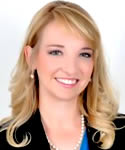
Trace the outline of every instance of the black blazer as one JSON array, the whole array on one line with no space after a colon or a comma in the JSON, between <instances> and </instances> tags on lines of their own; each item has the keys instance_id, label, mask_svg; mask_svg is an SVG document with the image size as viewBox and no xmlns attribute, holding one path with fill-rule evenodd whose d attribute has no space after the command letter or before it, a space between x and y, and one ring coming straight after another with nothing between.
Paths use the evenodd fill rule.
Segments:
<instances>
[{"instance_id":1,"label":"black blazer","mask_svg":"<svg viewBox=\"0 0 125 150\"><path fill-rule=\"evenodd\" d=\"M37 111L24 125L22 125L16 132L17 142L21 142L26 132L31 134L32 138L30 143L26 146L21 148L16 148L11 146L7 143L6 136L6 130L2 131L0 134L0 150L18 150L16 149L23 150L50 150L49 144L46 137L42 124L41 125L40 114L38 110ZM125 128L116 131L116 136L115 141L113 145L109 150L125 150ZM86 123L88 139L89 147L90 150L101 150L92 140L92 135L95 133L96 129L89 127ZM117 127L125 126L125 118L123 119L118 119L114 120L115 123Z\"/></svg>"}]
</instances>

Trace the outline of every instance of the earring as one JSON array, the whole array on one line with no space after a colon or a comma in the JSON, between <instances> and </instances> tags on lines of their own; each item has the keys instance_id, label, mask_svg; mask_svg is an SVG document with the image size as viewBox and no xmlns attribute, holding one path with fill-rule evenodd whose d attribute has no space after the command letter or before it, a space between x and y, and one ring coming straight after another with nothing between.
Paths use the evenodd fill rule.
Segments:
<instances>
[{"instance_id":1,"label":"earring","mask_svg":"<svg viewBox=\"0 0 125 150\"><path fill-rule=\"evenodd\" d=\"M32 71L31 75L30 73L30 78L33 79L34 79L34 71Z\"/></svg>"}]
</instances>

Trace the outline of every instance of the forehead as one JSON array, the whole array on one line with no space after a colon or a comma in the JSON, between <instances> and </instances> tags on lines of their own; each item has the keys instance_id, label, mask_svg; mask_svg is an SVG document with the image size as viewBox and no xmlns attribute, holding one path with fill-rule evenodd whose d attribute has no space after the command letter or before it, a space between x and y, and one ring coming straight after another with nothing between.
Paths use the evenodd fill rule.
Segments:
<instances>
[{"instance_id":1,"label":"forehead","mask_svg":"<svg viewBox=\"0 0 125 150\"><path fill-rule=\"evenodd\" d=\"M89 41L87 40L85 36L81 36L79 32L74 28L72 28L72 29L65 25L64 23L54 20L55 21L52 21L44 27L44 29L40 32L39 37L39 43L43 43L45 44L53 42L61 43L65 43L64 44L68 42L69 43L73 41L74 41L80 44L85 44L85 43L90 45Z\"/></svg>"}]
</instances>

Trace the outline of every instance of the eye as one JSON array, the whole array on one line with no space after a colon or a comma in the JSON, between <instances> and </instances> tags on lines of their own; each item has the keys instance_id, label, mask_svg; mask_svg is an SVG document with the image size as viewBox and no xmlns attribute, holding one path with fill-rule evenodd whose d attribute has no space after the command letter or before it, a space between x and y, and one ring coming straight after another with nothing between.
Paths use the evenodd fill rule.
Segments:
<instances>
[{"instance_id":1,"label":"eye","mask_svg":"<svg viewBox=\"0 0 125 150\"><path fill-rule=\"evenodd\" d=\"M89 58L93 55L92 54L85 52L84 53L80 53L81 58L82 57Z\"/></svg>"},{"instance_id":2,"label":"eye","mask_svg":"<svg viewBox=\"0 0 125 150\"><path fill-rule=\"evenodd\" d=\"M59 50L53 50L48 53L51 55L62 55L62 52Z\"/></svg>"}]
</instances>

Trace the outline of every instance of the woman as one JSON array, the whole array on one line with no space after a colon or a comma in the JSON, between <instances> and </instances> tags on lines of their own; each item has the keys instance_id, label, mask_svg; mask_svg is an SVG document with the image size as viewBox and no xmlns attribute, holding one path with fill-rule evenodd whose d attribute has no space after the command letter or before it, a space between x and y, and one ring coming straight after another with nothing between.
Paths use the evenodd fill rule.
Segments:
<instances>
[{"instance_id":1,"label":"woman","mask_svg":"<svg viewBox=\"0 0 125 150\"><path fill-rule=\"evenodd\" d=\"M48 150L98 150L102 149L121 150L124 143L123 139L125 138L125 121L124 116L118 115L118 105L109 82L105 64L99 31L95 23L88 13L82 8L74 3L61 1L54 1L49 3L38 11L32 20L18 61L13 74L10 86L11 96L12 101L11 105L12 109L12 116L1 121L0 145L0 149L9 150L13 150L17 149L22 150L39 150L43 149Z\"/></svg>"}]
</instances>

